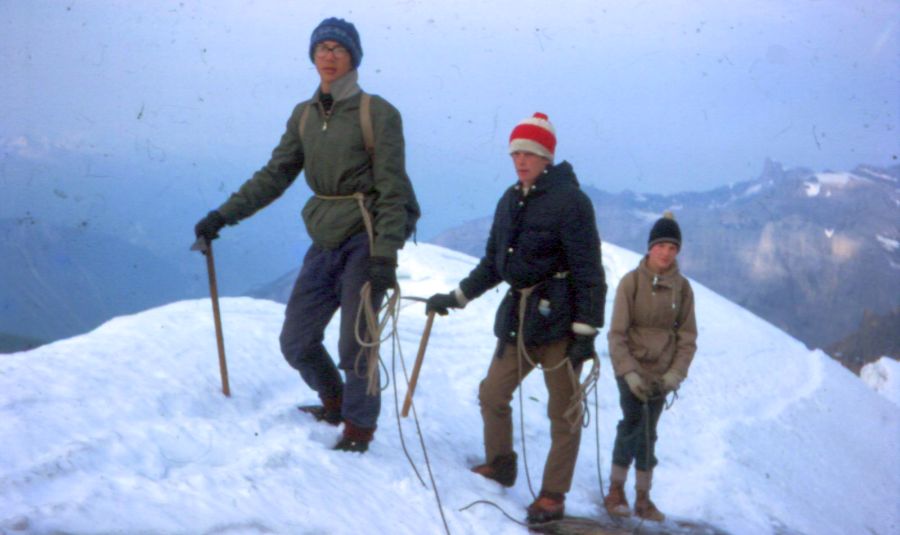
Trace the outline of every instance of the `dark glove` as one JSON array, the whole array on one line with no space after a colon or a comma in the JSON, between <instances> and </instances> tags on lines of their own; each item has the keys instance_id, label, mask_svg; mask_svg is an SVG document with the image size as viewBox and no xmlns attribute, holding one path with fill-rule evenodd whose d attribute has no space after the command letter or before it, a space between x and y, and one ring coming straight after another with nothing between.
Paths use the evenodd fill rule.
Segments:
<instances>
[{"instance_id":1,"label":"dark glove","mask_svg":"<svg viewBox=\"0 0 900 535\"><path fill-rule=\"evenodd\" d=\"M571 340L566 351L566 355L571 362L572 366L576 369L585 361L596 356L596 352L594 347L595 335L575 334Z\"/></svg>"},{"instance_id":2,"label":"dark glove","mask_svg":"<svg viewBox=\"0 0 900 535\"><path fill-rule=\"evenodd\" d=\"M217 210L211 211L195 225L195 234L198 238L202 236L209 242L217 238L219 230L225 226L225 221L222 215Z\"/></svg>"},{"instance_id":3,"label":"dark glove","mask_svg":"<svg viewBox=\"0 0 900 535\"><path fill-rule=\"evenodd\" d=\"M440 293L432 295L427 301L426 306L426 313L434 312L442 316L446 316L448 313L450 308L461 308L461 307L453 291L449 293Z\"/></svg>"},{"instance_id":4,"label":"dark glove","mask_svg":"<svg viewBox=\"0 0 900 535\"><path fill-rule=\"evenodd\" d=\"M377 256L373 256L368 259L367 272L369 281L371 285L371 290L373 294L383 293L397 284L396 273L396 264L394 260L387 257Z\"/></svg>"}]
</instances>

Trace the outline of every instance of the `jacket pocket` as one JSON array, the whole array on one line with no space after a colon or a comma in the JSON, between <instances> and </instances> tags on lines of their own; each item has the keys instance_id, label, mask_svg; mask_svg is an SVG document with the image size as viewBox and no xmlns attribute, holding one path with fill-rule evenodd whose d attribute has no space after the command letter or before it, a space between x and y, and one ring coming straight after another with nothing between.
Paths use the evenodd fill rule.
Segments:
<instances>
[{"instance_id":1,"label":"jacket pocket","mask_svg":"<svg viewBox=\"0 0 900 535\"><path fill-rule=\"evenodd\" d=\"M674 338L671 330L667 329L640 327L634 327L629 329L627 343L629 350L636 360L644 364L656 364L661 361L670 360L673 347Z\"/></svg>"},{"instance_id":2,"label":"jacket pocket","mask_svg":"<svg viewBox=\"0 0 900 535\"><path fill-rule=\"evenodd\" d=\"M341 245L346 239L366 229L356 199L326 200L313 196L307 202L302 211L302 216L307 232L314 243L319 246L328 249L333 249Z\"/></svg>"},{"instance_id":3,"label":"jacket pocket","mask_svg":"<svg viewBox=\"0 0 900 535\"><path fill-rule=\"evenodd\" d=\"M540 285L530 297L527 304L524 330L527 345L538 345L557 340L569 334L573 317L571 287L569 279L552 277Z\"/></svg>"}]
</instances>

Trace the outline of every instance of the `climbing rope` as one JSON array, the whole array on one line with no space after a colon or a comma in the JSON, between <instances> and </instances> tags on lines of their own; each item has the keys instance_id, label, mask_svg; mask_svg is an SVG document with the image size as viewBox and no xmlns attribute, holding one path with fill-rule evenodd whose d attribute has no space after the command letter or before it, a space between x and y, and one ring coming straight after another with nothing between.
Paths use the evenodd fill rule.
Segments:
<instances>
[{"instance_id":1,"label":"climbing rope","mask_svg":"<svg viewBox=\"0 0 900 535\"><path fill-rule=\"evenodd\" d=\"M534 369L539 369L546 374L560 369L564 367L573 385L573 393L570 398L568 407L563 414L570 427L570 432L574 433L577 429L585 425L586 404L587 394L596 387L599 376L599 360L594 357L592 367L585 381L581 384L570 361L565 355L558 364L548 367L537 363L530 355L525 344L524 326L528 300L538 285L534 285L520 290L519 302L517 311L518 327L518 334L516 342L517 352L518 387L520 430L520 440L522 445L523 465L529 490L533 498L537 497L532 485L527 455L527 447L525 437L523 390L522 383L524 378L522 361L525 360L530 367L529 372Z\"/></svg>"},{"instance_id":2,"label":"climbing rope","mask_svg":"<svg viewBox=\"0 0 900 535\"><path fill-rule=\"evenodd\" d=\"M367 395L377 395L388 387L387 383L380 385L378 379L378 373L379 366L385 369L385 376L389 377L386 367L380 357L379 350L381 344L396 335L396 328L399 318L399 309L397 305L400 297L400 289L397 285L389 295L384 305L377 309L372 302L371 282L365 282L360 291L360 304L357 312L354 330L356 340L360 347L354 365L354 373L361 378L360 363L364 356L366 360L365 374L368 380ZM360 335L360 328L361 318L365 323L364 340ZM388 330L388 334L382 339L382 334L386 329L388 323L392 323L392 328Z\"/></svg>"},{"instance_id":3,"label":"climbing rope","mask_svg":"<svg viewBox=\"0 0 900 535\"><path fill-rule=\"evenodd\" d=\"M406 450L400 415L400 408L395 368L398 355L406 384L408 388L409 380L401 345L395 324L392 337L392 370L394 370L394 395L395 413L401 442L409 462L423 486L427 488L410 456ZM439 491L434 477L426 445L414 402L411 402L411 408L416 429L433 492L445 531L450 535L450 531L444 513Z\"/></svg>"},{"instance_id":4,"label":"climbing rope","mask_svg":"<svg viewBox=\"0 0 900 535\"><path fill-rule=\"evenodd\" d=\"M573 394L569 401L569 405L563 415L569 423L572 431L583 425L584 408L586 404L586 394L594 387L599 376L599 361L594 358L594 364L584 383L579 383L579 379L576 375L569 359L565 358L551 367L547 367L535 362L530 355L525 344L524 326L527 309L527 301L534 291L540 284L519 290L520 294L517 313L518 327L518 334L516 342L518 359L525 359L532 369L539 369L545 373L552 372L565 367L573 386ZM555 276L565 275L563 272Z\"/></svg>"},{"instance_id":5,"label":"climbing rope","mask_svg":"<svg viewBox=\"0 0 900 535\"><path fill-rule=\"evenodd\" d=\"M398 304L401 298L400 285L395 285L385 304L376 312L371 300L371 288L367 281L361 290L361 302L357 315L355 327L356 339L361 348L354 366L354 373L359 374L359 365L365 353L369 381L367 395L379 395L387 386L380 387L373 370L377 370L379 365L384 368L387 377L388 372L379 354L380 345L390 339L392 351L390 377L393 377L393 386L395 413L401 445L405 456L416 476L424 488L428 488L413 460L406 445L400 417L399 395L397 389L396 361L399 360L405 381L408 386L409 381L398 330L400 308ZM416 430L431 486L445 531L449 535L450 531L444 512L440 495L434 476L414 402L411 406ZM365 318L367 340L362 340L359 335L360 318ZM381 336L387 329L387 335ZM389 323L391 328L386 329Z\"/></svg>"},{"instance_id":6,"label":"climbing rope","mask_svg":"<svg viewBox=\"0 0 900 535\"><path fill-rule=\"evenodd\" d=\"M354 336L360 348L354 363L353 373L361 378L360 365L364 356L366 364L365 374L368 380L366 395L375 396L386 390L393 375L395 411L402 449L409 463L423 487L428 488L415 465L406 446L401 425L396 376L396 357L399 356L406 383L409 383L398 333L399 315L400 309L398 305L401 295L399 285L395 284L384 304L376 307L372 298L371 283L367 281L360 288L360 301L354 325ZM359 208L368 237L370 255L374 248L374 226L371 215L365 206L365 194L357 192L351 195L341 196L316 195L319 199L330 200L340 200L355 199ZM416 428L432 488L445 531L450 535L449 529L431 466L423 435L414 404L411 405ZM392 341L392 369L390 374L380 355L380 345L389 339ZM385 384L381 385L378 380L378 367L385 369ZM364 336L360 336L360 323L365 322ZM381 337L390 322L391 328L387 330L387 336Z\"/></svg>"}]
</instances>

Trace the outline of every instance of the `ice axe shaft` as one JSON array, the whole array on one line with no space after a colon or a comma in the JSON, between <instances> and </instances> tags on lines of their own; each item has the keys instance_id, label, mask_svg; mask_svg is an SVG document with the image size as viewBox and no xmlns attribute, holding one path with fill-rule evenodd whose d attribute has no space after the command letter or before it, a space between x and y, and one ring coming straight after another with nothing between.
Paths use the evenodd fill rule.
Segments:
<instances>
[{"instance_id":1,"label":"ice axe shaft","mask_svg":"<svg viewBox=\"0 0 900 535\"><path fill-rule=\"evenodd\" d=\"M202 252L206 258L215 329L219 363L219 367L222 385L222 392L226 397L230 397L230 391L226 359L224 345L224 340L218 296L213 252L212 243L207 241L204 237L200 236L191 248L193 250L198 250Z\"/></svg>"},{"instance_id":2,"label":"ice axe shaft","mask_svg":"<svg viewBox=\"0 0 900 535\"><path fill-rule=\"evenodd\" d=\"M435 311L429 311L427 317L425 328L421 340L416 359L410 380L406 397L401 412L402 417L407 417L412 403L412 399L417 384L419 373L421 369L435 316Z\"/></svg>"}]
</instances>

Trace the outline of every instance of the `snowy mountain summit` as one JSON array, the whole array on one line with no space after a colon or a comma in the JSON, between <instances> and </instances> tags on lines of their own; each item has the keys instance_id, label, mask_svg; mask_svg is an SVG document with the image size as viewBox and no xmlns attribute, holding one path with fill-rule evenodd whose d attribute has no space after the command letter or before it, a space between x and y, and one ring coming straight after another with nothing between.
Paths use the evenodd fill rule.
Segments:
<instances>
[{"instance_id":1,"label":"snowy mountain summit","mask_svg":"<svg viewBox=\"0 0 900 535\"><path fill-rule=\"evenodd\" d=\"M394 386L401 401L406 389L399 360L386 343L381 353L388 370L397 370L383 396L383 410L375 440L366 455L331 451L340 430L314 421L295 408L317 399L282 359L277 345L284 306L270 301L236 298L221 301L232 398L221 395L210 301L183 301L113 320L87 334L0 359L0 533L203 533L436 534L445 532L412 418L402 420L403 441L429 488L423 487L405 456L398 431ZM816 352L695 282L699 330L698 353L677 401L661 418L653 500L670 516L702 520L730 533L893 534L900 530L900 410L820 351ZM528 531L486 505L462 509L477 500L490 500L519 519L532 498L523 468L515 486L506 490L467 471L483 454L477 392L495 344L490 328L502 288L435 321L414 404L449 530L455 534L522 534ZM409 244L401 254L399 274L404 295L426 296L451 289L476 263L471 257L434 246ZM536 485L549 443L545 387L537 372L526 380L523 393L527 462ZM569 515L602 517L594 427L585 432L573 488L566 501ZM598 423L600 471L606 479L619 408L611 367L603 349L598 411L591 418ZM398 331L402 353L411 368L425 321L422 303L403 302ZM617 281L638 263L638 255L605 243L604 258L611 306ZM335 349L337 329L329 328L325 346ZM605 330L597 346L605 347Z\"/></svg>"}]
</instances>

